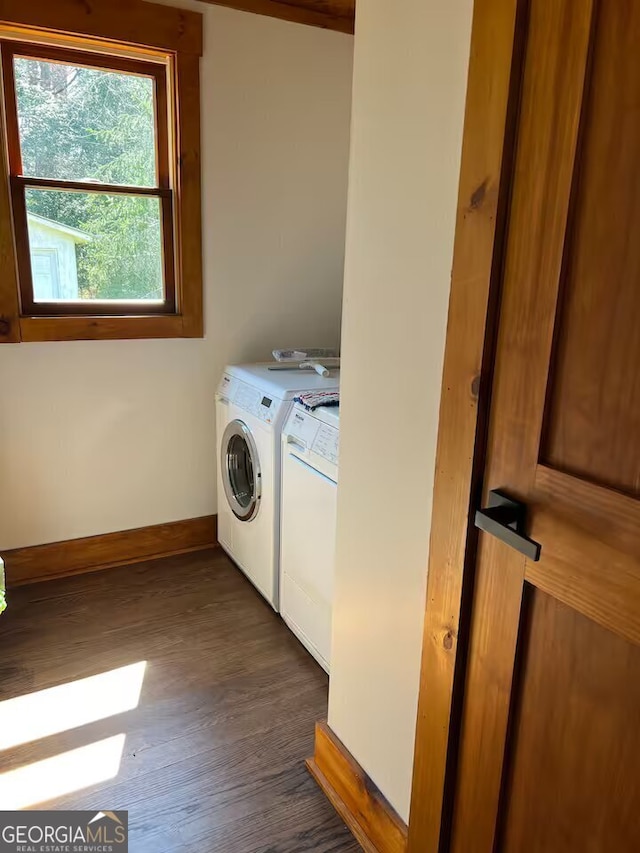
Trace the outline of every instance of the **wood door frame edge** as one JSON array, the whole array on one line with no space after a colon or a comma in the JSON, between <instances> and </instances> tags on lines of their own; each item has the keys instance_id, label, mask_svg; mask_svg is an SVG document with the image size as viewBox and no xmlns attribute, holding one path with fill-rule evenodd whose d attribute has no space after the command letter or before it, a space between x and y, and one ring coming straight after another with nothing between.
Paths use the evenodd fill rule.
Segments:
<instances>
[{"instance_id":1,"label":"wood door frame edge","mask_svg":"<svg viewBox=\"0 0 640 853\"><path fill-rule=\"evenodd\" d=\"M408 842L408 853L434 853L447 850L452 822L458 735L460 726L477 538L471 518L481 495L501 280L510 200L529 0L475 0L474 5L451 285L440 408L429 559Z\"/></svg>"}]
</instances>

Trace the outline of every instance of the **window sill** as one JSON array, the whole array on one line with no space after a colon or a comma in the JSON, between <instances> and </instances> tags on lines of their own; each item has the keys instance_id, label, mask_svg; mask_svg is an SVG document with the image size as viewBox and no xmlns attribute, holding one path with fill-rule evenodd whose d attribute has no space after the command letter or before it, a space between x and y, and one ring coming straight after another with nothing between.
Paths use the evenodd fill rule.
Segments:
<instances>
[{"instance_id":1,"label":"window sill","mask_svg":"<svg viewBox=\"0 0 640 853\"><path fill-rule=\"evenodd\" d=\"M87 340L104 340L203 337L203 326L201 320L189 318L183 315L147 315L143 316L78 316L44 317L22 316L19 321L21 341L28 342Z\"/></svg>"}]
</instances>

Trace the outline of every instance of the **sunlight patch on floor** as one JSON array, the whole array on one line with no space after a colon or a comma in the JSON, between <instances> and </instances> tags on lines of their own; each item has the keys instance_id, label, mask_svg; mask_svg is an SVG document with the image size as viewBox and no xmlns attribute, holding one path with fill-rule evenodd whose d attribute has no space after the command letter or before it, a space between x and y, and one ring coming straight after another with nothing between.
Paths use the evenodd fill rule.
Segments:
<instances>
[{"instance_id":1,"label":"sunlight patch on floor","mask_svg":"<svg viewBox=\"0 0 640 853\"><path fill-rule=\"evenodd\" d=\"M0 751L66 731L134 709L138 706L146 665L146 660L92 676L0 702Z\"/></svg>"},{"instance_id":2,"label":"sunlight patch on floor","mask_svg":"<svg viewBox=\"0 0 640 853\"><path fill-rule=\"evenodd\" d=\"M126 737L124 733L0 774L0 810L14 810L27 808L114 778L118 775Z\"/></svg>"}]
</instances>

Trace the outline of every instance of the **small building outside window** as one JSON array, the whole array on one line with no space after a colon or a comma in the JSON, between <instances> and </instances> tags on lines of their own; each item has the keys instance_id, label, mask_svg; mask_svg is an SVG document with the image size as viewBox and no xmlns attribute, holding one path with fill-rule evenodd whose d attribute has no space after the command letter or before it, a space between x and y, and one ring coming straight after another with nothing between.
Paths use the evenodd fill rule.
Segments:
<instances>
[{"instance_id":1,"label":"small building outside window","mask_svg":"<svg viewBox=\"0 0 640 853\"><path fill-rule=\"evenodd\" d=\"M75 300L79 298L78 267L76 247L91 240L90 235L80 230L48 218L29 213L28 222L31 268L35 301L64 300Z\"/></svg>"}]
</instances>

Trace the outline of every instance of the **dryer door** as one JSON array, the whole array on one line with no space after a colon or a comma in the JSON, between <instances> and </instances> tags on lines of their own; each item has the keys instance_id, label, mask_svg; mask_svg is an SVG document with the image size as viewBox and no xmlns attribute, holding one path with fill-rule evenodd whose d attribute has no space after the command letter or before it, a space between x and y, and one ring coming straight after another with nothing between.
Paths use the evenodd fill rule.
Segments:
<instances>
[{"instance_id":1,"label":"dryer door","mask_svg":"<svg viewBox=\"0 0 640 853\"><path fill-rule=\"evenodd\" d=\"M250 521L257 513L261 496L261 476L259 460L255 442L247 425L239 420L234 420L226 426L221 445L221 471L223 487L230 506L235 516L242 521Z\"/></svg>"}]
</instances>

